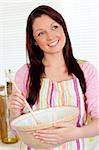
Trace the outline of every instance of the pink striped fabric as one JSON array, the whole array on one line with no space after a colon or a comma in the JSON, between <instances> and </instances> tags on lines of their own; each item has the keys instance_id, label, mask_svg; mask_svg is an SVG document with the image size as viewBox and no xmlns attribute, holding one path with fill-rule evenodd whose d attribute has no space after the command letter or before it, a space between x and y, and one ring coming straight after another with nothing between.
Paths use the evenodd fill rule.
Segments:
<instances>
[{"instance_id":1,"label":"pink striped fabric","mask_svg":"<svg viewBox=\"0 0 99 150\"><path fill-rule=\"evenodd\" d=\"M79 108L79 112L83 111L85 109L81 110L80 111L81 107L81 100L83 100L81 92L79 94L79 90L82 90L78 88L81 86L78 86L79 82L77 78L74 76L73 75L73 79L66 81L59 82L59 83L45 78L43 80L39 96L38 105L37 107L33 106L33 109L42 109L50 107L59 106L67 105L76 106ZM75 141L69 142L62 145L58 146L58 148L51 148L51 150L73 150L83 150L83 148L81 144L82 141L81 140L77 140ZM82 119L84 115L85 112L81 113L83 114L80 113L77 121L77 126L82 126L83 123ZM85 102L83 101L82 101L83 103Z\"/></svg>"}]
</instances>

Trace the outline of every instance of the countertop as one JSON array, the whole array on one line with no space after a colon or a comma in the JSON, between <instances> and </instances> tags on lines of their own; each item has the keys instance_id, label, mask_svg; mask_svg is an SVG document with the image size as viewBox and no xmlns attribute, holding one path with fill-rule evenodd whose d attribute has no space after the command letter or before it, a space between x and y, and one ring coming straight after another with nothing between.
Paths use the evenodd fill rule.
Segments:
<instances>
[{"instance_id":1,"label":"countertop","mask_svg":"<svg viewBox=\"0 0 99 150\"><path fill-rule=\"evenodd\" d=\"M84 148L84 150L99 150L99 136L97 136L97 137L93 139L92 137L89 141L89 139L85 140L86 145L86 147L88 143L88 147ZM0 141L0 150L20 150L20 141L16 142L18 143L12 144L5 144ZM26 145L24 144L22 144L22 148L23 150L27 150Z\"/></svg>"},{"instance_id":2,"label":"countertop","mask_svg":"<svg viewBox=\"0 0 99 150\"><path fill-rule=\"evenodd\" d=\"M5 144L0 141L0 150L19 150L20 142L19 142L12 144Z\"/></svg>"}]
</instances>

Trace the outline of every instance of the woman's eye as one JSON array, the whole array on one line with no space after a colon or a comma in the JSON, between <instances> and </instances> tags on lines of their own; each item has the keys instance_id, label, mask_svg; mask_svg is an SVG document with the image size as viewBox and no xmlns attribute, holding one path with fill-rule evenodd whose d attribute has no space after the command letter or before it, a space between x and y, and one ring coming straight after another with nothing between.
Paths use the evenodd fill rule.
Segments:
<instances>
[{"instance_id":1,"label":"woman's eye","mask_svg":"<svg viewBox=\"0 0 99 150\"><path fill-rule=\"evenodd\" d=\"M43 36L44 34L44 32L41 32L37 35L39 36Z\"/></svg>"},{"instance_id":2,"label":"woman's eye","mask_svg":"<svg viewBox=\"0 0 99 150\"><path fill-rule=\"evenodd\" d=\"M58 28L57 24L56 26L55 24L52 28L53 30Z\"/></svg>"}]
</instances>

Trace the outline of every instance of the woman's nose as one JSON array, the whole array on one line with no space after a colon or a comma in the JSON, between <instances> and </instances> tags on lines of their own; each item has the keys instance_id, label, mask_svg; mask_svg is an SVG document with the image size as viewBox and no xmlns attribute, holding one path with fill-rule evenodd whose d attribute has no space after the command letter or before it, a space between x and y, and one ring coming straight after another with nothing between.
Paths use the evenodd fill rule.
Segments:
<instances>
[{"instance_id":1,"label":"woman's nose","mask_svg":"<svg viewBox=\"0 0 99 150\"><path fill-rule=\"evenodd\" d=\"M54 39L54 35L52 31L51 31L47 33L47 40L53 40Z\"/></svg>"}]
</instances>

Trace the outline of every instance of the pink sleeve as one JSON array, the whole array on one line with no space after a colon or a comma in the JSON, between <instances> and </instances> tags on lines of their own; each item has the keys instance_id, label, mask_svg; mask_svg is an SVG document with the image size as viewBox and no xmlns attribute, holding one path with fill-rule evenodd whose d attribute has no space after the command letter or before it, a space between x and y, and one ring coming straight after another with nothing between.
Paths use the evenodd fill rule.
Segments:
<instances>
[{"instance_id":1,"label":"pink sleeve","mask_svg":"<svg viewBox=\"0 0 99 150\"><path fill-rule=\"evenodd\" d=\"M96 69L93 65L88 62L85 62L85 63L81 65L81 67L84 73L86 82L87 89L86 90L86 95L88 107L88 111L91 115L92 118L99 118L99 75Z\"/></svg>"},{"instance_id":2,"label":"pink sleeve","mask_svg":"<svg viewBox=\"0 0 99 150\"><path fill-rule=\"evenodd\" d=\"M26 85L26 84L28 77L28 68L27 64L23 65L16 73L15 77L15 81L18 87L21 91L23 93L24 93L25 98L27 94Z\"/></svg>"}]
</instances>

